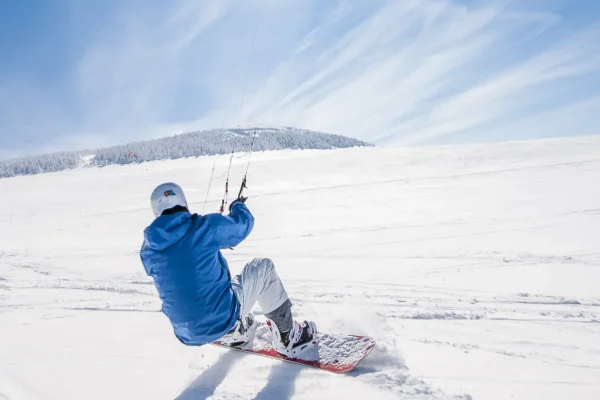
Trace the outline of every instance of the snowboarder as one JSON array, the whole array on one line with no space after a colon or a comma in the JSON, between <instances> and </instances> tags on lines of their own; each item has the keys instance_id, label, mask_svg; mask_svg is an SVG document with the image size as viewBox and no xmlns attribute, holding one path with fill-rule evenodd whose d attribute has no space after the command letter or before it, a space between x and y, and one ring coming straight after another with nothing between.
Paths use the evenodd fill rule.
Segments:
<instances>
[{"instance_id":1,"label":"snowboarder","mask_svg":"<svg viewBox=\"0 0 600 400\"><path fill-rule=\"evenodd\" d=\"M267 258L256 258L247 264L239 275L232 277L221 250L235 247L249 235L254 225L254 218L245 203L248 197L240 197L230 204L228 216L217 213L200 216L189 211L185 195L181 187L169 181L158 186L151 195L151 207L156 218L144 231L144 242L140 252L141 259L147 274L153 278L162 303L162 312L170 319L175 335L183 344L200 346L219 339L233 346L243 345L250 340L255 319L251 311L257 300L268 321L273 348L284 356L294 355L303 345L312 341L317 332L314 322L308 321L300 322L293 320L291 310L292 305L272 261Z\"/></svg>"}]
</instances>

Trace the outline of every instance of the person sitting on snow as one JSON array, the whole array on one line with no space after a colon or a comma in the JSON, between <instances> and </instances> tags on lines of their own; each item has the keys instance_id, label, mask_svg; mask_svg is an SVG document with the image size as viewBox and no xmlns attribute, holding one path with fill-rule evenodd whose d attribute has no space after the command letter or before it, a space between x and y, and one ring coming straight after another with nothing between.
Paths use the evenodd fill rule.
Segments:
<instances>
[{"instance_id":1,"label":"person sitting on snow","mask_svg":"<svg viewBox=\"0 0 600 400\"><path fill-rule=\"evenodd\" d=\"M147 274L152 277L162 302L162 311L169 319L173 327L175 336L185 345L200 346L220 339L231 346L239 346L249 342L255 321L251 311L257 300L265 315L271 331L272 345L277 352L285 356L294 356L305 348L304 344L311 342L318 332L313 321L298 322L292 319L291 302L270 258L256 258L247 264L239 275L232 277L226 260L220 250L237 246L250 234L254 225L254 218L245 203L247 198L242 196L229 205L229 215L214 213L202 216L190 213L184 192L179 185L169 182L158 185L151 195L151 207L156 218L144 231L144 242L140 251L141 260Z\"/></svg>"}]
</instances>

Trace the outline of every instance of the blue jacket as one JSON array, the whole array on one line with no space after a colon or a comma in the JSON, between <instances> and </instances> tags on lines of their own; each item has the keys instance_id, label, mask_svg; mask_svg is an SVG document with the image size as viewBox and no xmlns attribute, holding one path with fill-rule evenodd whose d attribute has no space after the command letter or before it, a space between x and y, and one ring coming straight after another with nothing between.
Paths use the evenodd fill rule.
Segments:
<instances>
[{"instance_id":1,"label":"blue jacket","mask_svg":"<svg viewBox=\"0 0 600 400\"><path fill-rule=\"evenodd\" d=\"M162 302L162 311L169 319L179 340L188 345L202 345L218 339L232 329L239 315L240 305L231 285L231 277L228 265L220 250L236 246L250 234L255 220L246 205L240 202L232 203L230 215L226 216L217 213L201 216L185 211L157 217L144 231L144 241L140 254L147 275L152 276Z\"/></svg>"}]
</instances>

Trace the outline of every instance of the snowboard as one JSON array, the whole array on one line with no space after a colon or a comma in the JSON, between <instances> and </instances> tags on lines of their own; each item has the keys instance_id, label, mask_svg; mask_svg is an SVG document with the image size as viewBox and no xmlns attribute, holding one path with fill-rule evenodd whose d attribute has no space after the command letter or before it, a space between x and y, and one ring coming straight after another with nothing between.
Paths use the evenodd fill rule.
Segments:
<instances>
[{"instance_id":1,"label":"snowboard","mask_svg":"<svg viewBox=\"0 0 600 400\"><path fill-rule=\"evenodd\" d=\"M375 341L372 337L366 336L326 333L318 332L316 339L311 346L295 358L285 357L276 352L271 345L269 329L264 322L256 321L256 328L253 339L244 345L239 347L230 346L220 341L211 342L213 345L247 353L302 365L335 373L346 373L354 369L375 347Z\"/></svg>"}]
</instances>

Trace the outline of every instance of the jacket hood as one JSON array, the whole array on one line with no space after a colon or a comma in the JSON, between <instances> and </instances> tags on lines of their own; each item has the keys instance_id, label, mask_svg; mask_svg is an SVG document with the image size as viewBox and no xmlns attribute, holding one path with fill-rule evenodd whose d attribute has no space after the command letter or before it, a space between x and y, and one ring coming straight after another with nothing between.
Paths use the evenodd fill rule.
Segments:
<instances>
[{"instance_id":1,"label":"jacket hood","mask_svg":"<svg viewBox=\"0 0 600 400\"><path fill-rule=\"evenodd\" d=\"M183 238L192 225L192 215L188 212L179 212L171 215L163 215L156 218L144 231L144 238L147 245L154 250L163 250L175 244Z\"/></svg>"}]
</instances>

